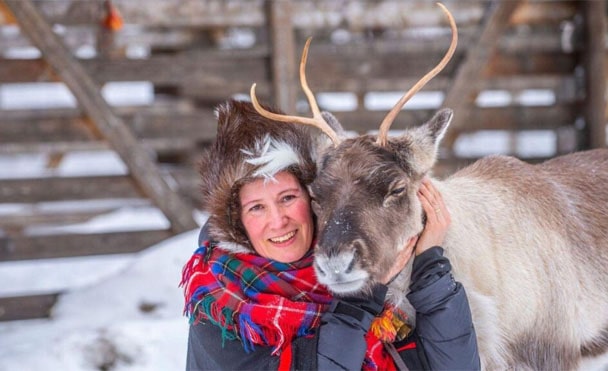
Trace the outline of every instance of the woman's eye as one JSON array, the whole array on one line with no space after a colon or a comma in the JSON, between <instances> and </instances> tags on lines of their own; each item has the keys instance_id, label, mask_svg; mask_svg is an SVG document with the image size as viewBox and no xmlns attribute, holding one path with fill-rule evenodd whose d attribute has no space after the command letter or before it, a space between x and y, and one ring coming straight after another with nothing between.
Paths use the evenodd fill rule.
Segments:
<instances>
[{"instance_id":1,"label":"woman's eye","mask_svg":"<svg viewBox=\"0 0 608 371\"><path fill-rule=\"evenodd\" d=\"M257 204L255 205L254 205L248 208L248 211L251 212L255 212L261 210L262 210L262 205Z\"/></svg>"},{"instance_id":2,"label":"woman's eye","mask_svg":"<svg viewBox=\"0 0 608 371\"><path fill-rule=\"evenodd\" d=\"M391 196L397 196L401 194L405 191L405 187L398 187L400 188L393 189L390 193Z\"/></svg>"},{"instance_id":3,"label":"woman's eye","mask_svg":"<svg viewBox=\"0 0 608 371\"><path fill-rule=\"evenodd\" d=\"M294 195L287 195L283 197L283 202L288 202L296 198L296 196Z\"/></svg>"}]
</instances>

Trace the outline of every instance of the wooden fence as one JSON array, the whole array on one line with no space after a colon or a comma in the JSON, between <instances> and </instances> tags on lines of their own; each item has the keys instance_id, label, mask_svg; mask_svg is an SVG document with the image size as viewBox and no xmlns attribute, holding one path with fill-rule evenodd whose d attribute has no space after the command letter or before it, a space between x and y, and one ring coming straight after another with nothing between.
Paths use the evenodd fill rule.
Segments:
<instances>
[{"instance_id":1,"label":"wooden fence","mask_svg":"<svg viewBox=\"0 0 608 371\"><path fill-rule=\"evenodd\" d=\"M313 36L307 71L310 86L317 94L321 107L331 110L347 129L362 133L375 130L390 107L383 107L386 97L407 90L443 56L451 36L443 13L430 1L280 0L121 0L107 1L6 0L0 3L0 88L24 84L62 83L72 92L78 104L74 107L10 109L11 96L0 95L0 156L40 155L46 159L49 176L0 179L0 206L21 205L20 212L0 213L0 262L136 252L181 231L197 227L191 215L199 205L196 160L215 135L214 106L230 97L246 97L252 83L256 81L259 98L290 113L309 114L297 78L299 55L306 38ZM441 176L475 159L475 155L462 155L467 139L481 132L504 132L510 137L507 153L535 161L576 150L606 146L605 67L606 5L604 1L448 1L444 2L456 18L460 41L453 60L423 91L430 99L402 111L392 128L397 129L420 124L441 106L454 108L456 115L442 146L436 173ZM134 204L156 205L170 221L170 228L160 230L82 234L28 235L27 228L38 225L70 225ZM125 175L62 177L53 172L70 152L114 150L129 169ZM58 293L0 299L0 320L46 316ZM142 106L109 105L100 92L102 87L116 82L144 82L152 86L152 101ZM518 153L518 134L531 131L549 133L554 149L539 156ZM44 211L37 205L82 200L109 200L107 206L61 213ZM104 26L110 6L118 11L124 26L114 30ZM545 97L539 102L526 100L527 94Z\"/></svg>"}]
</instances>

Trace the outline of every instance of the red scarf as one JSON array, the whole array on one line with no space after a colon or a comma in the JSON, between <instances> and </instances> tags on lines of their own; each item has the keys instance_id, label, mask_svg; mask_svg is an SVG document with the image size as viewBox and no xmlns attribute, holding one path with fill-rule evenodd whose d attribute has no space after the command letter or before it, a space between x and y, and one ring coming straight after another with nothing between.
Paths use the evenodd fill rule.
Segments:
<instances>
[{"instance_id":1,"label":"red scarf","mask_svg":"<svg viewBox=\"0 0 608 371\"><path fill-rule=\"evenodd\" d=\"M295 337L311 335L320 324L321 315L327 309L332 297L325 287L317 282L312 265L313 256L311 251L296 263L282 263L251 254L234 254L228 253L205 242L194 254L184 268L181 285L185 286L185 314L189 316L191 324L206 320L220 327L224 340L240 339L246 352L252 351L255 345L269 346L273 347L273 355L287 355L291 353L289 347ZM368 348L363 369L394 369L394 365L379 339L369 331L366 337Z\"/></svg>"}]
</instances>

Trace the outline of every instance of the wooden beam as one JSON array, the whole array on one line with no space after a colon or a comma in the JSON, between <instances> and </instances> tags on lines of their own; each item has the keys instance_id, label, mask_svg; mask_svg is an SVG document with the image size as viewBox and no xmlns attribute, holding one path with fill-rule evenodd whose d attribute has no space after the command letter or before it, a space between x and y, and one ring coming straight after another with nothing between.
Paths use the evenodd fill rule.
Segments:
<instances>
[{"instance_id":1,"label":"wooden beam","mask_svg":"<svg viewBox=\"0 0 608 371\"><path fill-rule=\"evenodd\" d=\"M4 0L19 22L21 29L41 51L45 59L53 68L70 89L83 109L103 135L109 141L128 167L133 177L141 188L165 214L170 221L174 232L181 232L198 227L192 215L193 210L170 187L162 177L149 152L140 146L133 134L119 117L115 115L102 96L96 83L86 72L82 66L73 58L69 51L53 31L51 27L34 5L31 0Z\"/></svg>"},{"instance_id":2,"label":"wooden beam","mask_svg":"<svg viewBox=\"0 0 608 371\"><path fill-rule=\"evenodd\" d=\"M547 107L532 107L518 106L483 108L478 108L468 111L468 116L461 119L466 120L466 125L461 128L462 132L470 132L480 130L554 130L561 127L574 125L579 107L575 105L563 105ZM354 111L350 112L333 112L346 130L351 130L364 133L370 130L377 130L378 126L386 112L382 111ZM425 110L401 110L390 130L400 130L410 127L419 125L428 120L436 112L435 108ZM461 112L455 112L455 116L460 116Z\"/></svg>"},{"instance_id":3,"label":"wooden beam","mask_svg":"<svg viewBox=\"0 0 608 371\"><path fill-rule=\"evenodd\" d=\"M481 72L489 60L491 54L494 50L497 40L503 32L507 25L511 16L519 4L519 1L494 1L489 5L490 7L479 32L479 40L475 43L469 46L465 57L462 61L453 80L451 88L447 93L442 106L452 108L456 113L444 140L443 141L444 145L451 149L459 131L466 122L462 120L468 116L468 110L475 92L472 88L476 85L470 83L481 78Z\"/></svg>"},{"instance_id":4,"label":"wooden beam","mask_svg":"<svg viewBox=\"0 0 608 371\"><path fill-rule=\"evenodd\" d=\"M0 183L0 203L31 203L76 200L109 199L118 198L138 198L143 197L129 176L97 176L95 177L65 177L18 179L3 179Z\"/></svg>"},{"instance_id":5,"label":"wooden beam","mask_svg":"<svg viewBox=\"0 0 608 371\"><path fill-rule=\"evenodd\" d=\"M584 1L582 4L586 21L585 24L585 45L583 59L585 70L586 97L585 102L584 112L586 124L585 132L587 137L584 141L583 148L599 148L607 146L606 129L606 76L604 73L606 66L606 48L605 44L606 26L606 1Z\"/></svg>"},{"instance_id":6,"label":"wooden beam","mask_svg":"<svg viewBox=\"0 0 608 371\"><path fill-rule=\"evenodd\" d=\"M404 28L415 25L439 26L443 20L436 16L436 7L433 2L384 0L372 1L350 0L337 1L333 0L294 0L294 27L304 29L334 28L338 25L355 30L387 28ZM147 28L172 26L201 28L222 27L264 27L265 21L264 0L232 0L228 2L219 0L146 0L146 6L141 6L140 2L129 0L113 0L127 24L137 24ZM37 0L50 22L68 25L88 25L99 22L101 1L73 1L68 4L55 0ZM523 8L517 19L519 23L543 22L558 23L575 15L576 7L572 6L572 1L537 1L530 3L533 9ZM476 0L474 1L451 1L446 3L454 13L456 19L461 19L463 23L478 23L480 16L479 8L488 2ZM358 11L344 11L354 8Z\"/></svg>"},{"instance_id":7,"label":"wooden beam","mask_svg":"<svg viewBox=\"0 0 608 371\"><path fill-rule=\"evenodd\" d=\"M57 210L32 207L25 207L18 211L7 214L0 215L0 228L21 229L30 226L43 224L48 225L64 225L84 222L101 215L113 212L125 207L134 207L149 206L149 202L142 200L132 199L134 200L121 200L112 204L101 205L97 206L90 205L85 209Z\"/></svg>"},{"instance_id":8,"label":"wooden beam","mask_svg":"<svg viewBox=\"0 0 608 371\"><path fill-rule=\"evenodd\" d=\"M47 318L50 316L51 310L57 300L60 293L53 293L49 294L32 295L24 296L0 297L0 321L10 321L43 318Z\"/></svg>"},{"instance_id":9,"label":"wooden beam","mask_svg":"<svg viewBox=\"0 0 608 371\"><path fill-rule=\"evenodd\" d=\"M118 59L106 60L98 58L78 60L87 72L100 84L110 81L148 81L156 85L194 86L200 90L203 84L217 88L222 92L247 91L253 80L259 83L258 89L267 88L261 83L267 81L272 71L268 63L272 48L265 45L245 49L223 50L196 47L171 54L152 55L141 59ZM335 74L351 77L359 70L369 70L369 75L376 78L413 77L422 75L441 58L449 41L447 35L442 34L433 37L421 38L414 35L405 35L397 39L375 39L365 42L352 42L341 45L332 44L330 40L315 36L311 47L309 62L309 78L314 81L327 68ZM506 34L496 41L496 58L501 59L507 58L520 60L520 64L510 63L522 69L526 68L533 73L548 72L542 69L550 65L540 65L534 61L544 56L564 58L573 55L564 55L558 30L538 31L524 37L515 33ZM37 82L54 81L55 76L42 59L0 59L0 83ZM459 45L473 45L479 39L474 30L463 30L459 28ZM297 57L304 44L295 43L291 48L293 52L291 69L297 70ZM459 61L467 51L460 47L452 60ZM444 72L449 72L453 67L451 62ZM559 67L562 63L553 66L552 71ZM574 51L581 47L576 43ZM297 80L295 71L292 79ZM230 88L222 88L224 83ZM564 68L562 72L570 71Z\"/></svg>"},{"instance_id":10,"label":"wooden beam","mask_svg":"<svg viewBox=\"0 0 608 371\"><path fill-rule=\"evenodd\" d=\"M0 237L0 262L37 259L42 259L96 255L133 253L141 251L172 236L172 232L168 230L149 230L147 231L137 231L102 233L49 235L8 237Z\"/></svg>"},{"instance_id":11,"label":"wooden beam","mask_svg":"<svg viewBox=\"0 0 608 371\"><path fill-rule=\"evenodd\" d=\"M292 23L292 4L291 0L267 0L267 6L271 44L271 60L272 81L274 96L274 104L278 108L285 112L294 113L296 109L296 98L299 84L296 83L295 38Z\"/></svg>"}]
</instances>

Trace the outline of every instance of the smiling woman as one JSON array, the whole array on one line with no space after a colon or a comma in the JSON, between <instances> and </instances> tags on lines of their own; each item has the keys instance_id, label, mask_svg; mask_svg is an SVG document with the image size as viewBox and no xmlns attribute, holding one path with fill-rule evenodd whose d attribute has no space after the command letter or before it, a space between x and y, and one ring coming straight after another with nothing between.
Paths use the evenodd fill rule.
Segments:
<instances>
[{"instance_id":1,"label":"smiling woman","mask_svg":"<svg viewBox=\"0 0 608 371\"><path fill-rule=\"evenodd\" d=\"M312 154L318 153L319 138L299 124L278 122L258 114L250 103L230 101L218 108L218 132L216 140L203 157L201 163L203 207L210 216L199 237L199 247L184 267L182 283L185 289L186 311L191 321L187 358L187 370L214 369L394 369L405 361L408 367L418 369L446 365L438 362L448 356L449 366L460 369L474 369L480 366L465 291L450 276L450 266L437 245L441 243L448 224L429 217L424 232L400 246L401 253L374 286L356 295L347 295L334 289L335 298L320 281L319 275L338 278L346 292L366 281L366 277L357 277L356 269L347 262L339 266L314 264L316 221L311 209L309 186L316 174L316 166ZM407 314L394 307L385 306L388 282L398 275L410 275L404 269L416 250L414 269L416 291L422 299L417 302L432 313L422 315L419 323L423 329L437 329L437 333L411 330L406 326ZM442 202L422 204L427 212L449 214ZM431 335L424 342L438 352L427 362L426 349L416 340L418 335ZM429 190L420 194L421 199L438 200L439 196L429 183ZM338 225L335 233L346 233L349 225ZM322 198L318 193L315 207Z\"/></svg>"},{"instance_id":2,"label":"smiling woman","mask_svg":"<svg viewBox=\"0 0 608 371\"><path fill-rule=\"evenodd\" d=\"M314 227L308 194L293 174L284 171L277 174L274 181L269 181L265 179L258 179L243 185L240 191L241 217L242 222L253 247L258 254L267 258L286 263L296 261L303 257L311 247Z\"/></svg>"}]
</instances>

